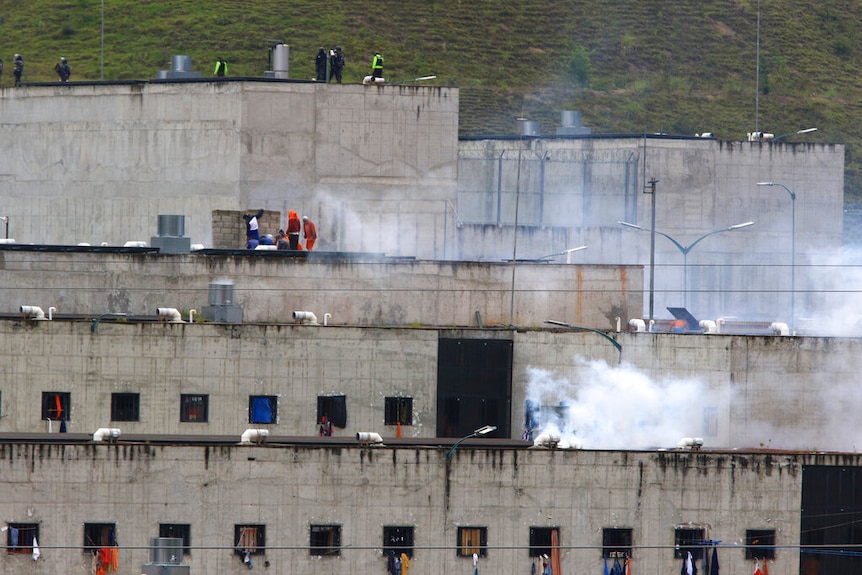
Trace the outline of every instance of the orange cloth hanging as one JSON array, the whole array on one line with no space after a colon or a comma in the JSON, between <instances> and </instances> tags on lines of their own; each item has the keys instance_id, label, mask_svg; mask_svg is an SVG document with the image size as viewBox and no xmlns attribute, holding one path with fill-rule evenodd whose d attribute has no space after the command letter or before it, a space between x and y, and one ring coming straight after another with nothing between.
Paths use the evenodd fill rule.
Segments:
<instances>
[{"instance_id":1,"label":"orange cloth hanging","mask_svg":"<svg viewBox=\"0 0 862 575\"><path fill-rule=\"evenodd\" d=\"M561 561L559 545L559 534L557 529L553 529L551 532L551 549L550 560L551 570L553 575L562 575L561 566Z\"/></svg>"},{"instance_id":2,"label":"orange cloth hanging","mask_svg":"<svg viewBox=\"0 0 862 575\"><path fill-rule=\"evenodd\" d=\"M118 551L118 547L115 546L111 548L110 569L111 572L116 572L118 568L119 562Z\"/></svg>"}]
</instances>

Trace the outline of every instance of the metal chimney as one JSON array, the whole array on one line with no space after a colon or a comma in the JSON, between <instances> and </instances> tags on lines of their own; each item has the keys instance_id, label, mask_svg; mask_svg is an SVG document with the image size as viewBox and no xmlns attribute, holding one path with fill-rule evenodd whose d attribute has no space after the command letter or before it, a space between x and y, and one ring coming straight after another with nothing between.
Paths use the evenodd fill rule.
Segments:
<instances>
[{"instance_id":1,"label":"metal chimney","mask_svg":"<svg viewBox=\"0 0 862 575\"><path fill-rule=\"evenodd\" d=\"M234 283L229 280L219 280L209 283L209 306L204 306L201 311L201 314L207 321L227 323L242 323L243 315L243 309L235 304L235 290Z\"/></svg>"}]
</instances>

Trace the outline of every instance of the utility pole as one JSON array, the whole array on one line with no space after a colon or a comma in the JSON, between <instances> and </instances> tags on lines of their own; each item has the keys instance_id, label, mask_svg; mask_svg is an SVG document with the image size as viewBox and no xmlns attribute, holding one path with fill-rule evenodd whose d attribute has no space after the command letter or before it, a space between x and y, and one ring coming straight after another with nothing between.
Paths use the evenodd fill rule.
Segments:
<instances>
[{"instance_id":1,"label":"utility pole","mask_svg":"<svg viewBox=\"0 0 862 575\"><path fill-rule=\"evenodd\" d=\"M651 194L651 219L650 260L649 302L649 320L654 320L654 290L655 284L654 280L655 260L656 214L656 185L659 180L654 177L647 182L649 185L644 187L644 193Z\"/></svg>"}]
</instances>

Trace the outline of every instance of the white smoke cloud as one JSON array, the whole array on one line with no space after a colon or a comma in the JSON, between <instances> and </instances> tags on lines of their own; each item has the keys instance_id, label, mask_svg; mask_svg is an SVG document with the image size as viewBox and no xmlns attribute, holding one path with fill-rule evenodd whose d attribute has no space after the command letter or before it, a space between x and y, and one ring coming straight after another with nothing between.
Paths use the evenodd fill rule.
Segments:
<instances>
[{"instance_id":1,"label":"white smoke cloud","mask_svg":"<svg viewBox=\"0 0 862 575\"><path fill-rule=\"evenodd\" d=\"M563 441L590 449L618 449L654 447L675 447L681 438L702 435L704 399L709 394L706 384L694 378L653 381L644 373L629 364L610 366L603 361L589 361L578 357L578 380L574 382L556 377L547 370L532 367L528 369L529 381L526 393L526 400L534 406L541 406L535 418L537 426L533 437L546 430L558 430Z\"/></svg>"},{"instance_id":2,"label":"white smoke cloud","mask_svg":"<svg viewBox=\"0 0 862 575\"><path fill-rule=\"evenodd\" d=\"M804 303L799 316L798 326L804 335L812 335L842 337L855 337L862 336L862 267L862 252L858 249L845 249L832 254L819 254L811 258L811 263L803 268L801 282L804 292L800 298Z\"/></svg>"}]
</instances>

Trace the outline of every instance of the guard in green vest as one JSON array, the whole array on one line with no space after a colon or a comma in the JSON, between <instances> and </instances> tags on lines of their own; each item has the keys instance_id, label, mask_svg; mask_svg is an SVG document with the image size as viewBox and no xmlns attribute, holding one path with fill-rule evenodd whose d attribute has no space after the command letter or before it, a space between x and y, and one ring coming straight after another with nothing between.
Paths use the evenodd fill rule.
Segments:
<instances>
[{"instance_id":1,"label":"guard in green vest","mask_svg":"<svg viewBox=\"0 0 862 575\"><path fill-rule=\"evenodd\" d=\"M219 56L215 65L214 76L223 77L227 75L227 63L223 58Z\"/></svg>"},{"instance_id":2,"label":"guard in green vest","mask_svg":"<svg viewBox=\"0 0 862 575\"><path fill-rule=\"evenodd\" d=\"M384 61L382 56L379 52L375 52L375 55L372 62L372 78L383 78L383 67Z\"/></svg>"}]
</instances>

